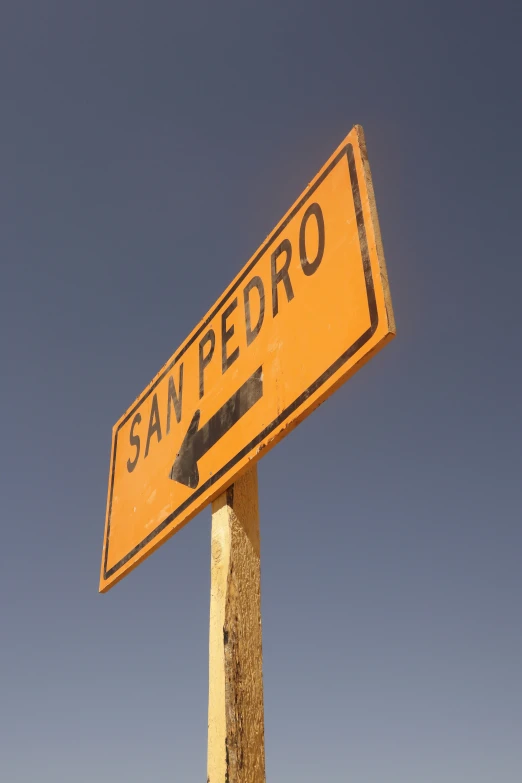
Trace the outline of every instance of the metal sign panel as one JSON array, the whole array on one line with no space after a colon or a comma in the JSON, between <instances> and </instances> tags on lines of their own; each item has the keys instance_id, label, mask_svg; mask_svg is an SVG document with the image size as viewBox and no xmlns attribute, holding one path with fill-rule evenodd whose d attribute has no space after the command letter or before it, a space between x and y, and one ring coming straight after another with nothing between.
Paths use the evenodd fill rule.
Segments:
<instances>
[{"instance_id":1,"label":"metal sign panel","mask_svg":"<svg viewBox=\"0 0 522 783\"><path fill-rule=\"evenodd\" d=\"M105 592L223 491L246 467L270 449L394 336L395 329L371 180L362 128L355 127L216 303L113 429L112 447L100 590Z\"/></svg>"}]
</instances>

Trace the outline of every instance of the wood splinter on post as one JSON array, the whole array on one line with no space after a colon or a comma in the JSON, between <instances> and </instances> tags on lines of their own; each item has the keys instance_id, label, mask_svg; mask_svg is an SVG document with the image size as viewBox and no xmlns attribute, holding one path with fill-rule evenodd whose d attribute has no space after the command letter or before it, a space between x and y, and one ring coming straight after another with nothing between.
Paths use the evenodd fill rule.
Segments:
<instances>
[{"instance_id":1,"label":"wood splinter on post","mask_svg":"<svg viewBox=\"0 0 522 783\"><path fill-rule=\"evenodd\" d=\"M264 720L262 666L262 640L260 594L260 547L257 469L254 465L212 503L211 580L209 659L208 772L207 783L265 783Z\"/></svg>"}]
</instances>

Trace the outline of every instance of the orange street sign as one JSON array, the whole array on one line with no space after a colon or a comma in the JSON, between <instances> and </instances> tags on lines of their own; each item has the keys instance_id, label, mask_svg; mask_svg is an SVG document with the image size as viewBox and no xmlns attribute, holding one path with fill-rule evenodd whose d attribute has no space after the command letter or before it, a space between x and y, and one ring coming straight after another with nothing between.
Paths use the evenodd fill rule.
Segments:
<instances>
[{"instance_id":1,"label":"orange street sign","mask_svg":"<svg viewBox=\"0 0 522 783\"><path fill-rule=\"evenodd\" d=\"M356 126L200 323L114 427L100 584L100 591L105 592L186 523L333 392L394 335L395 329L370 173L362 128Z\"/></svg>"}]
</instances>

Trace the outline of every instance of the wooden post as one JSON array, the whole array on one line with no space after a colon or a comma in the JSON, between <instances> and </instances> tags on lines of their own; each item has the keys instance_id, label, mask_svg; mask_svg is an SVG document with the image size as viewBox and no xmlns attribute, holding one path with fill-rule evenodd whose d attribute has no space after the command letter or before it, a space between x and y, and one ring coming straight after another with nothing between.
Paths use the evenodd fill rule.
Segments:
<instances>
[{"instance_id":1,"label":"wooden post","mask_svg":"<svg viewBox=\"0 0 522 783\"><path fill-rule=\"evenodd\" d=\"M212 503L211 577L210 633L209 644L209 691L207 783L265 783L264 720L262 671L262 643L260 597L260 548L257 471L255 465Z\"/></svg>"}]
</instances>

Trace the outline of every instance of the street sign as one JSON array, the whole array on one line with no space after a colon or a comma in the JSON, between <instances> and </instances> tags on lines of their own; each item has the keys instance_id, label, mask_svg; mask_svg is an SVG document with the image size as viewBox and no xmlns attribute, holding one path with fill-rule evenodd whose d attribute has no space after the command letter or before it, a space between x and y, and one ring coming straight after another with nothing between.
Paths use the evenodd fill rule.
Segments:
<instances>
[{"instance_id":1,"label":"street sign","mask_svg":"<svg viewBox=\"0 0 522 783\"><path fill-rule=\"evenodd\" d=\"M105 592L200 511L333 392L395 334L395 328L370 173L362 128L355 127L199 324L113 428L113 433L100 591Z\"/></svg>"}]
</instances>

